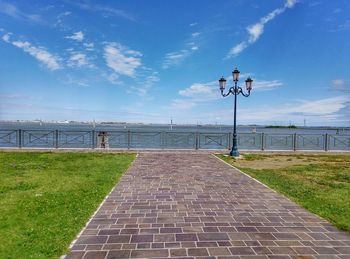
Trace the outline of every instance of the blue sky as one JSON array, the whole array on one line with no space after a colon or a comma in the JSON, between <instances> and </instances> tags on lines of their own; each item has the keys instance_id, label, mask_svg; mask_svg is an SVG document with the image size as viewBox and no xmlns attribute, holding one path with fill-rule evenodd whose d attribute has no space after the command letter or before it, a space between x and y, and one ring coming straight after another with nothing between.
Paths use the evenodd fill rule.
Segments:
<instances>
[{"instance_id":1,"label":"blue sky","mask_svg":"<svg viewBox=\"0 0 350 259\"><path fill-rule=\"evenodd\" d=\"M238 123L243 124L283 124L310 125L350 126L350 2L346 0L266 0L187 0L165 1L161 0L101 1L84 0L42 1L0 1L0 120L25 120L38 119L47 120L118 121L152 123L169 123L171 118L176 123L232 123L232 97L221 98L217 80L223 75L227 80L228 86L232 85L231 71L236 67L241 71L240 85L244 87L244 81L249 75L254 79L253 90L250 97L238 96Z\"/></svg>"}]
</instances>

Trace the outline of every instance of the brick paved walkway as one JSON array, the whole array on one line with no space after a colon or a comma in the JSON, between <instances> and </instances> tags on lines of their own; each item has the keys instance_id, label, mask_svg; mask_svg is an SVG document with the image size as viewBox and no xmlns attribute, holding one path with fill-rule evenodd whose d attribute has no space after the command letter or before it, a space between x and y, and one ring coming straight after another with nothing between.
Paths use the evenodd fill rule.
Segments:
<instances>
[{"instance_id":1,"label":"brick paved walkway","mask_svg":"<svg viewBox=\"0 0 350 259\"><path fill-rule=\"evenodd\" d=\"M71 252L66 258L162 258L193 258L197 257L216 258L278 258L350 258L350 235L339 231L323 220L301 208L295 204L208 154L170 153L142 153L121 180L74 244Z\"/></svg>"}]
</instances>

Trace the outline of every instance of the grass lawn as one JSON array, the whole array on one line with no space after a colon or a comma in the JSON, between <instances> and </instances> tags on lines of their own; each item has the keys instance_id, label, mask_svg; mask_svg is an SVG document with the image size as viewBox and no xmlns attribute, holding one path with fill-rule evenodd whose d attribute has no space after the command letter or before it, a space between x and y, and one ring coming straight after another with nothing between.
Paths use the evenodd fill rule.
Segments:
<instances>
[{"instance_id":1,"label":"grass lawn","mask_svg":"<svg viewBox=\"0 0 350 259\"><path fill-rule=\"evenodd\" d=\"M89 153L58 153L0 152L0 258L57 258L67 252L68 246L85 225L92 214L135 158L135 154L111 154Z\"/></svg>"},{"instance_id":2,"label":"grass lawn","mask_svg":"<svg viewBox=\"0 0 350 259\"><path fill-rule=\"evenodd\" d=\"M339 228L350 232L350 154L341 155L333 154L245 154L242 159L234 159L228 156L222 155L218 155L218 157L238 168L249 175L257 179L270 187L283 194L310 211L321 216L329 221Z\"/></svg>"}]
</instances>

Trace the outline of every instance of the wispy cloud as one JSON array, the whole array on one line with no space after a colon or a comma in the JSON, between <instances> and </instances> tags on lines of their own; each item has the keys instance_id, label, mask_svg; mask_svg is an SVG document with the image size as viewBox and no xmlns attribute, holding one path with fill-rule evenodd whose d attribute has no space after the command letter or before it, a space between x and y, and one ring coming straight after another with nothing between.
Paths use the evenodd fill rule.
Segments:
<instances>
[{"instance_id":1,"label":"wispy cloud","mask_svg":"<svg viewBox=\"0 0 350 259\"><path fill-rule=\"evenodd\" d=\"M242 113L242 118L244 118L248 121L254 121L258 123L269 121L283 121L287 120L296 121L301 121L305 118L319 122L327 121L338 118L342 120L345 115L340 112L349 105L350 100L349 96L337 96L339 97L334 97L316 100L306 100L298 101L294 103L282 106L276 107L265 107L262 109L258 109L241 111Z\"/></svg>"},{"instance_id":2,"label":"wispy cloud","mask_svg":"<svg viewBox=\"0 0 350 259\"><path fill-rule=\"evenodd\" d=\"M184 105L184 109L190 109L200 104L206 103L217 100L221 99L221 95L219 90L218 81L217 80L204 83L194 83L188 87L179 91L178 93L181 98L177 98L173 100L174 105L171 107L180 107L180 105ZM273 90L282 86L284 84L279 80L260 80L254 79L253 88L253 93L256 91L262 91ZM227 87L231 87L229 84Z\"/></svg>"},{"instance_id":3,"label":"wispy cloud","mask_svg":"<svg viewBox=\"0 0 350 259\"><path fill-rule=\"evenodd\" d=\"M85 2L79 1L75 1L77 0L71 1L67 0L66 2L76 6L83 10L94 12L98 12L102 14L105 17L113 16L114 17L119 17L135 22L136 18L131 14L130 13L120 9L112 8L111 7L98 4L93 4Z\"/></svg>"},{"instance_id":4,"label":"wispy cloud","mask_svg":"<svg viewBox=\"0 0 350 259\"><path fill-rule=\"evenodd\" d=\"M331 88L334 90L344 92L350 92L350 84L348 83L343 79L335 79L331 81Z\"/></svg>"},{"instance_id":5,"label":"wispy cloud","mask_svg":"<svg viewBox=\"0 0 350 259\"><path fill-rule=\"evenodd\" d=\"M71 15L72 13L68 11L66 11L61 13L56 16L56 23L55 21L54 26L60 28L62 30L68 30L71 28L64 23L64 18Z\"/></svg>"},{"instance_id":6,"label":"wispy cloud","mask_svg":"<svg viewBox=\"0 0 350 259\"><path fill-rule=\"evenodd\" d=\"M78 42L82 42L84 39L84 33L81 31L77 31L79 32L72 33L74 34L70 36L66 36L65 38L77 41Z\"/></svg>"},{"instance_id":7,"label":"wispy cloud","mask_svg":"<svg viewBox=\"0 0 350 259\"><path fill-rule=\"evenodd\" d=\"M264 31L264 27L268 22L272 20L277 16L281 14L285 11L290 8L293 8L294 6L297 2L297 0L287 0L283 6L274 10L265 16L260 19L260 21L247 27L246 29L248 33L248 40L245 40L237 44L233 47L231 49L227 55L227 59L228 58L235 56L239 54L245 49L249 46L257 41L263 33Z\"/></svg>"},{"instance_id":8,"label":"wispy cloud","mask_svg":"<svg viewBox=\"0 0 350 259\"><path fill-rule=\"evenodd\" d=\"M57 56L52 54L43 47L41 46L33 46L30 42L26 41L11 41L10 38L10 33L6 33L8 34L3 35L2 40L15 46L21 49L25 52L34 57L35 58L49 69L52 70L57 70L62 68L59 61L61 59Z\"/></svg>"},{"instance_id":9,"label":"wispy cloud","mask_svg":"<svg viewBox=\"0 0 350 259\"><path fill-rule=\"evenodd\" d=\"M87 51L93 51L94 49L94 43L90 42L92 43L83 43L83 44Z\"/></svg>"},{"instance_id":10,"label":"wispy cloud","mask_svg":"<svg viewBox=\"0 0 350 259\"><path fill-rule=\"evenodd\" d=\"M338 96L334 97L312 100L290 100L289 104L279 105L269 104L268 106L249 108L251 107L243 108L238 107L239 119L240 123L245 124L272 124L277 123L281 125L291 123L302 125L305 118L308 125L325 125L325 121L329 125L337 125L342 124L347 126L350 122L350 96ZM207 113L203 113L203 118L227 118L227 110L219 110Z\"/></svg>"},{"instance_id":11,"label":"wispy cloud","mask_svg":"<svg viewBox=\"0 0 350 259\"><path fill-rule=\"evenodd\" d=\"M163 69L167 69L173 66L175 66L181 64L186 58L190 56L196 51L199 49L199 43L198 45L199 37L202 34L199 32L194 32L194 34L193 32L188 40L187 38L187 43L186 43L184 48L178 51L166 53L162 66Z\"/></svg>"},{"instance_id":12,"label":"wispy cloud","mask_svg":"<svg viewBox=\"0 0 350 259\"><path fill-rule=\"evenodd\" d=\"M261 91L272 90L280 87L284 84L279 80L254 80L253 85L253 90Z\"/></svg>"},{"instance_id":13,"label":"wispy cloud","mask_svg":"<svg viewBox=\"0 0 350 259\"><path fill-rule=\"evenodd\" d=\"M29 14L22 11L15 5L13 3L3 2L5 1L0 1L0 12L9 16L16 19L29 21L32 22L44 24L45 23L42 19L40 15L36 14Z\"/></svg>"},{"instance_id":14,"label":"wispy cloud","mask_svg":"<svg viewBox=\"0 0 350 259\"><path fill-rule=\"evenodd\" d=\"M185 49L175 52L171 52L166 54L164 60L162 67L164 69L166 69L172 66L174 66L180 64L184 59L190 55L190 51L186 49Z\"/></svg>"},{"instance_id":15,"label":"wispy cloud","mask_svg":"<svg viewBox=\"0 0 350 259\"><path fill-rule=\"evenodd\" d=\"M158 72L153 70L154 69L148 68L143 66L141 71L138 76L136 80L136 84L135 86L131 86L129 93L134 93L136 92L139 96L149 100L153 98L148 95L148 94L150 90L156 83L160 81L159 74Z\"/></svg>"},{"instance_id":16,"label":"wispy cloud","mask_svg":"<svg viewBox=\"0 0 350 259\"><path fill-rule=\"evenodd\" d=\"M216 80L211 82L203 83L194 83L188 87L184 89L178 91L180 98L176 98L172 101L171 108L176 109L189 110L196 106L200 103L207 103L210 101L216 100L220 98L220 93L217 86L218 84Z\"/></svg>"},{"instance_id":17,"label":"wispy cloud","mask_svg":"<svg viewBox=\"0 0 350 259\"><path fill-rule=\"evenodd\" d=\"M91 68L94 67L89 61L85 53L79 52L72 52L70 57L69 58L68 62L67 62L69 67L76 67L80 68L81 67L86 66Z\"/></svg>"},{"instance_id":18,"label":"wispy cloud","mask_svg":"<svg viewBox=\"0 0 350 259\"><path fill-rule=\"evenodd\" d=\"M131 77L134 77L136 69L141 66L141 59L142 53L138 51L131 50L128 48L118 43L114 42L113 43L109 43L105 46L104 51L104 57L108 67L112 69L115 73Z\"/></svg>"},{"instance_id":19,"label":"wispy cloud","mask_svg":"<svg viewBox=\"0 0 350 259\"><path fill-rule=\"evenodd\" d=\"M194 99L198 99L204 101L217 98L219 95L217 90L217 86L215 90L215 87L217 84L216 80L215 82L201 83L195 83L193 84L189 87L182 90L178 92L180 96L189 97L193 98Z\"/></svg>"}]
</instances>

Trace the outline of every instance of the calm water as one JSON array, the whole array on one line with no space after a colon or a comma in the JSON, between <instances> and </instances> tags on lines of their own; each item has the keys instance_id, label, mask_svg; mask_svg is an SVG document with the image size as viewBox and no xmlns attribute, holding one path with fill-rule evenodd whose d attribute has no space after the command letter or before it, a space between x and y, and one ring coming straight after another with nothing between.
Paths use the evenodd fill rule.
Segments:
<instances>
[{"instance_id":1,"label":"calm water","mask_svg":"<svg viewBox=\"0 0 350 259\"><path fill-rule=\"evenodd\" d=\"M0 122L0 130L20 129L29 130L91 130L95 129L97 131L123 131L128 130L144 132L157 132L164 131L187 132L207 132L218 133L220 132L225 133L232 132L232 126L226 125L177 125L155 124L100 124L96 123L95 125L86 123L38 123L32 122L28 123L18 122ZM253 132L260 133L262 132L267 133L271 133L290 134L294 133L303 134L323 134L327 133L329 134L350 135L350 127L344 128L314 127L300 127L296 129L280 128L266 128L262 126L238 126L237 131L240 133L249 133Z\"/></svg>"}]
</instances>

